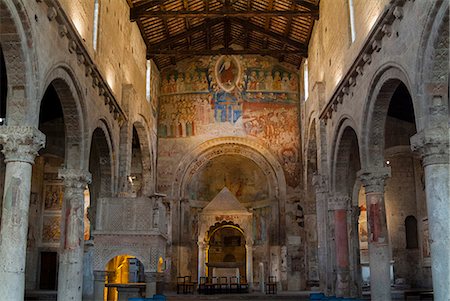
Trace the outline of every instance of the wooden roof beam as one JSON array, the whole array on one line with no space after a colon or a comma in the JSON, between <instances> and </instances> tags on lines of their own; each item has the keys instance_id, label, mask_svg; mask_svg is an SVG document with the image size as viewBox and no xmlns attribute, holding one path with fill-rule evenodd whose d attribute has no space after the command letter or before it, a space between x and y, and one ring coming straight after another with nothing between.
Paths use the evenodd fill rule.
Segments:
<instances>
[{"instance_id":1,"label":"wooden roof beam","mask_svg":"<svg viewBox=\"0 0 450 301\"><path fill-rule=\"evenodd\" d=\"M225 49L228 49L230 45L231 39L231 23L229 18L225 18L224 23L224 45Z\"/></svg>"},{"instance_id":2,"label":"wooden roof beam","mask_svg":"<svg viewBox=\"0 0 450 301\"><path fill-rule=\"evenodd\" d=\"M149 9L164 3L164 0L149 0L151 1L145 0L130 8L130 20L132 21L136 21L141 13L144 12Z\"/></svg>"},{"instance_id":3,"label":"wooden roof beam","mask_svg":"<svg viewBox=\"0 0 450 301\"><path fill-rule=\"evenodd\" d=\"M191 50L181 49L177 50L167 49L150 49L147 53L148 57L169 56L203 56L226 55L244 55L248 54L253 55L268 55L278 57L281 55L287 55L291 54L300 55L304 55L307 53L302 51L296 50L268 49L247 49L237 50L230 48L221 48L223 49L211 50L206 49L202 50Z\"/></svg>"},{"instance_id":4,"label":"wooden roof beam","mask_svg":"<svg viewBox=\"0 0 450 301\"><path fill-rule=\"evenodd\" d=\"M317 14L319 10L319 6L314 4L310 2L308 2L304 0L296 0L292 1L296 4L297 4L310 10L311 11L317 11Z\"/></svg>"},{"instance_id":5,"label":"wooden roof beam","mask_svg":"<svg viewBox=\"0 0 450 301\"><path fill-rule=\"evenodd\" d=\"M319 11L280 10L264 10L259 11L255 10L245 10L239 11L230 9L228 10L197 10L185 10L169 11L165 10L153 11L147 11L145 10L136 12L131 7L130 20L134 21L139 18L188 18L215 18L238 17L243 17L247 18L256 17L268 17L266 18L284 16L311 16L315 19L318 19Z\"/></svg>"},{"instance_id":6,"label":"wooden roof beam","mask_svg":"<svg viewBox=\"0 0 450 301\"><path fill-rule=\"evenodd\" d=\"M155 44L150 44L150 48L164 48L169 46L173 43L191 36L192 35L198 32L204 31L206 27L211 27L221 22L223 20L217 19L213 19L190 28L189 30L180 33Z\"/></svg>"},{"instance_id":7,"label":"wooden roof beam","mask_svg":"<svg viewBox=\"0 0 450 301\"><path fill-rule=\"evenodd\" d=\"M248 30L259 32L265 35L266 36L273 38L282 42L288 45L296 48L300 51L307 51L307 45L306 45L302 43L291 39L282 35L263 28L248 21L248 20L237 18L234 19L234 21L241 24L242 26L247 27Z\"/></svg>"}]
</instances>

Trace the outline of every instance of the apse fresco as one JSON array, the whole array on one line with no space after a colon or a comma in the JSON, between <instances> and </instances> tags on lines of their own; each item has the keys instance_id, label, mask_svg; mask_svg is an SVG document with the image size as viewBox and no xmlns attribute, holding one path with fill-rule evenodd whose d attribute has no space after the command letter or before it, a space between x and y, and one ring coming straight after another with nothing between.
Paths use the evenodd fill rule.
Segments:
<instances>
[{"instance_id":1,"label":"apse fresco","mask_svg":"<svg viewBox=\"0 0 450 301\"><path fill-rule=\"evenodd\" d=\"M178 63L176 67L161 71L161 87L158 135L162 138L186 138L201 137L214 138L224 136L249 136L258 139L260 143L270 149L277 158L284 169L288 185L295 188L299 183L299 143L298 110L299 101L298 86L298 71L269 57L251 56L217 56L188 60Z\"/></svg>"},{"instance_id":2,"label":"apse fresco","mask_svg":"<svg viewBox=\"0 0 450 301\"><path fill-rule=\"evenodd\" d=\"M211 160L198 172L193 177L188 186L188 195L191 200L210 201L226 186L236 197L241 203L265 200L268 198L268 186L267 179L260 168L254 162L247 158L237 155L222 155Z\"/></svg>"}]
</instances>

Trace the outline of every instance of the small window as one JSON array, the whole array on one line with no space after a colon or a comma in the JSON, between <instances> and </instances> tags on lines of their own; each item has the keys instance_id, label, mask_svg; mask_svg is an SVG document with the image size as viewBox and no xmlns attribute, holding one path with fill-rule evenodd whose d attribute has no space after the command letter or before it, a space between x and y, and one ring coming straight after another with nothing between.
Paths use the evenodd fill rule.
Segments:
<instances>
[{"instance_id":1,"label":"small window","mask_svg":"<svg viewBox=\"0 0 450 301\"><path fill-rule=\"evenodd\" d=\"M149 60L147 60L146 65L146 97L147 101L150 101L151 97L151 61Z\"/></svg>"},{"instance_id":2,"label":"small window","mask_svg":"<svg viewBox=\"0 0 450 301\"><path fill-rule=\"evenodd\" d=\"M303 69L303 73L304 91L304 99L305 101L308 99L309 95L309 76L308 65L308 61L309 60L305 59Z\"/></svg>"},{"instance_id":3,"label":"small window","mask_svg":"<svg viewBox=\"0 0 450 301\"><path fill-rule=\"evenodd\" d=\"M407 216L405 220L406 243L406 249L417 249L418 247L418 238L417 225L417 221L415 217L413 216Z\"/></svg>"},{"instance_id":4,"label":"small window","mask_svg":"<svg viewBox=\"0 0 450 301\"><path fill-rule=\"evenodd\" d=\"M99 21L99 0L94 0L94 10L93 29L93 46L94 50L97 50L98 42Z\"/></svg>"},{"instance_id":5,"label":"small window","mask_svg":"<svg viewBox=\"0 0 450 301\"><path fill-rule=\"evenodd\" d=\"M348 0L349 12L349 23L350 27L351 41L353 43L355 41L356 37L355 23L354 14L354 6L353 1L355 0Z\"/></svg>"}]
</instances>

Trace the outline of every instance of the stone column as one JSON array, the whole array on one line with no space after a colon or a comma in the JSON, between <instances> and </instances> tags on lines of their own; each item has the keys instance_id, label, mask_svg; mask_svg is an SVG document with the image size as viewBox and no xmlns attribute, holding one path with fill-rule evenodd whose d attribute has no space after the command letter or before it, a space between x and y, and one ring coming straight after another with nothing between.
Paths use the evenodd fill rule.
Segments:
<instances>
[{"instance_id":1,"label":"stone column","mask_svg":"<svg viewBox=\"0 0 450 301\"><path fill-rule=\"evenodd\" d=\"M152 298L155 293L156 295L156 272L145 272L146 292L146 298Z\"/></svg>"},{"instance_id":2,"label":"stone column","mask_svg":"<svg viewBox=\"0 0 450 301\"><path fill-rule=\"evenodd\" d=\"M95 301L100 300L100 301L104 300L104 295L105 285L106 275L107 275L106 271L100 271L96 270L98 271L94 271L94 299Z\"/></svg>"},{"instance_id":3,"label":"stone column","mask_svg":"<svg viewBox=\"0 0 450 301\"><path fill-rule=\"evenodd\" d=\"M320 290L324 292L326 291L328 281L327 272L327 202L329 194L328 187L328 182L326 177L319 174L314 174L313 177L312 182L316 192L316 210L317 218L318 250L319 279L320 286Z\"/></svg>"},{"instance_id":4,"label":"stone column","mask_svg":"<svg viewBox=\"0 0 450 301\"><path fill-rule=\"evenodd\" d=\"M32 165L39 150L45 146L45 138L44 134L34 127L8 126L0 126L0 142L3 146L3 152L6 164L0 237L0 295L2 300L19 301L24 300L26 251L28 223L32 170Z\"/></svg>"},{"instance_id":5,"label":"stone column","mask_svg":"<svg viewBox=\"0 0 450 301\"><path fill-rule=\"evenodd\" d=\"M411 138L411 142L413 151L417 151L422 155L425 178L425 188L430 236L430 244L433 288L435 300L447 300L450 295L450 193L449 188L450 182L449 175L450 171L449 162L449 129L443 126L422 131Z\"/></svg>"},{"instance_id":6,"label":"stone column","mask_svg":"<svg viewBox=\"0 0 450 301\"><path fill-rule=\"evenodd\" d=\"M385 167L364 171L360 171L358 174L362 183L365 188L368 226L369 243L370 275L371 300L376 301L387 301L391 300L390 260L391 259L384 199L384 191L385 181L390 175L390 168Z\"/></svg>"},{"instance_id":7,"label":"stone column","mask_svg":"<svg viewBox=\"0 0 450 301\"><path fill-rule=\"evenodd\" d=\"M348 240L347 217L347 212L349 205L351 199L347 196L338 196L333 198L329 204L329 210L334 211L335 236L336 266L336 296L339 297L349 296L350 292L349 255Z\"/></svg>"},{"instance_id":8,"label":"stone column","mask_svg":"<svg viewBox=\"0 0 450 301\"><path fill-rule=\"evenodd\" d=\"M64 180L64 195L62 223L61 244L59 258L58 291L57 301L70 300L81 300L82 298L84 238L84 191L86 186L91 180L91 176L87 171L72 169L59 169L59 177Z\"/></svg>"},{"instance_id":9,"label":"stone column","mask_svg":"<svg viewBox=\"0 0 450 301\"><path fill-rule=\"evenodd\" d=\"M253 241L248 240L245 247L246 247L246 274L247 282L249 286L249 292L251 292L253 288Z\"/></svg>"},{"instance_id":10,"label":"stone column","mask_svg":"<svg viewBox=\"0 0 450 301\"><path fill-rule=\"evenodd\" d=\"M200 277L205 277L206 275L206 271L205 267L206 257L207 244L206 243L202 241L199 241L197 242L198 246L198 283L200 283Z\"/></svg>"}]
</instances>

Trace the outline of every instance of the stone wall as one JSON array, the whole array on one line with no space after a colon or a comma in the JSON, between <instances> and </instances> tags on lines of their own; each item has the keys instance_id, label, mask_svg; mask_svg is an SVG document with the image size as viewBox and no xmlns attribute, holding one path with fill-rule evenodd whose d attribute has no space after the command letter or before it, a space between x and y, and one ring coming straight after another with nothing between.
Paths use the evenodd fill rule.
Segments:
<instances>
[{"instance_id":1,"label":"stone wall","mask_svg":"<svg viewBox=\"0 0 450 301\"><path fill-rule=\"evenodd\" d=\"M355 130L362 169L385 165L386 160L393 161L391 179L386 182L386 202L392 254L394 261L394 279L403 278L412 285L431 286L429 262L423 255L423 249L428 243L420 237L426 235L426 219L424 193L420 178L423 170L418 160L409 151L402 154L388 153L402 144L409 150L409 138L427 125L432 111L428 111L430 95L421 78L428 77L421 70L429 70L429 66L421 65L427 60L423 57L432 26L435 14L446 6L440 1L353 1L355 5L356 40L351 44L347 1L329 1L321 3L321 15L314 28L309 49L308 67L309 71L309 98L301 105L302 141L305 166L310 159L317 155L317 169L306 172L317 172L329 180L325 191L331 196L337 192L336 181L340 176L335 170L339 138L346 128ZM404 83L411 97L415 118L413 125L405 125L402 121L385 119L392 94L399 83ZM415 216L418 222L419 250L405 250L404 221L409 214ZM334 222L323 217L318 223L318 231L323 237L318 240L326 241L333 233L329 232ZM323 276L330 292L334 290L334 275L330 271L334 264L332 258L324 256L318 260L328 262L328 275ZM313 155L306 146L311 145L311 136L316 141ZM395 133L384 132L394 123L398 126ZM333 254L333 245L327 245L327 252ZM348 192L353 189L349 182ZM418 262L414 266L407 263ZM320 229L325 224L327 229Z\"/></svg>"}]
</instances>

